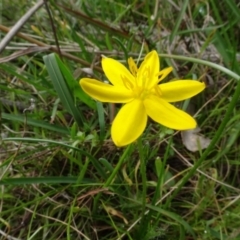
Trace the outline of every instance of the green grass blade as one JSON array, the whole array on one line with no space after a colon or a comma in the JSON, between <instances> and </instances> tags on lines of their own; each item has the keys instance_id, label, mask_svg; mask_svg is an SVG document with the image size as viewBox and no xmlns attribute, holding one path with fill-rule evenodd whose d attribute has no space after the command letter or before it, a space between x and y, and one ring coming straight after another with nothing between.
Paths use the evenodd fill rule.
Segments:
<instances>
[{"instance_id":1,"label":"green grass blade","mask_svg":"<svg viewBox=\"0 0 240 240\"><path fill-rule=\"evenodd\" d=\"M86 104L91 108L94 109L96 109L96 102L88 95L83 91L79 83L75 80L73 76L70 72L68 68L63 63L56 54L55 56L56 60L63 76L70 91L73 95Z\"/></svg>"},{"instance_id":2,"label":"green grass blade","mask_svg":"<svg viewBox=\"0 0 240 240\"><path fill-rule=\"evenodd\" d=\"M170 42L171 44L173 40L176 36L181 23L183 18L188 5L189 0L184 0L184 1L181 7L181 10L178 16L174 27L170 36Z\"/></svg>"},{"instance_id":3,"label":"green grass blade","mask_svg":"<svg viewBox=\"0 0 240 240\"><path fill-rule=\"evenodd\" d=\"M172 212L171 212L159 207L150 205L151 204L146 204L146 206L150 209L155 211L163 215L172 219L183 226L185 229L186 230L190 233L191 233L192 236L196 236L195 235L192 228L190 226L183 218L178 215Z\"/></svg>"},{"instance_id":4,"label":"green grass blade","mask_svg":"<svg viewBox=\"0 0 240 240\"><path fill-rule=\"evenodd\" d=\"M61 100L63 105L66 109L72 115L79 126L83 126L84 119L82 114L76 106L73 97L73 93L71 92L69 87L61 71L56 58L55 54L51 54L43 57L48 72L53 83L55 89L58 94L58 95Z\"/></svg>"},{"instance_id":5,"label":"green grass blade","mask_svg":"<svg viewBox=\"0 0 240 240\"><path fill-rule=\"evenodd\" d=\"M89 179L82 179L79 183L79 181L78 177L68 176L61 176L59 177L34 177L30 178L26 177L22 178L7 178L0 180L0 185L14 185L33 184L60 184L64 183L77 184L96 184L93 180Z\"/></svg>"},{"instance_id":6,"label":"green grass blade","mask_svg":"<svg viewBox=\"0 0 240 240\"><path fill-rule=\"evenodd\" d=\"M6 113L2 113L2 119L13 121L16 122L14 121L25 123L25 121L27 125L30 125L36 127L40 127L40 128L56 132L66 135L66 134L70 134L70 131L66 128L59 125L54 124L50 124L44 121L33 119L31 117L27 116L27 118L23 115L15 115Z\"/></svg>"},{"instance_id":7,"label":"green grass blade","mask_svg":"<svg viewBox=\"0 0 240 240\"><path fill-rule=\"evenodd\" d=\"M49 139L28 138L27 137L23 138L19 137L21 138L15 137L17 138L3 138L2 140L3 142L12 141L30 142L39 143L44 143L51 144L68 148L69 149L71 149L81 153L83 155L89 158L91 162L96 169L100 176L104 179L106 179L106 173L99 162L89 153L79 148L75 147L63 142L51 140Z\"/></svg>"},{"instance_id":8,"label":"green grass blade","mask_svg":"<svg viewBox=\"0 0 240 240\"><path fill-rule=\"evenodd\" d=\"M229 1L225 1L225 2L229 7L234 15L236 16L234 16L239 22L240 20L240 10L238 5L237 7L237 4L232 0L227 0Z\"/></svg>"},{"instance_id":9,"label":"green grass blade","mask_svg":"<svg viewBox=\"0 0 240 240\"><path fill-rule=\"evenodd\" d=\"M100 129L100 140L102 141L104 139L105 131L105 124L104 111L103 104L101 102L97 102L97 104L98 118Z\"/></svg>"}]
</instances>

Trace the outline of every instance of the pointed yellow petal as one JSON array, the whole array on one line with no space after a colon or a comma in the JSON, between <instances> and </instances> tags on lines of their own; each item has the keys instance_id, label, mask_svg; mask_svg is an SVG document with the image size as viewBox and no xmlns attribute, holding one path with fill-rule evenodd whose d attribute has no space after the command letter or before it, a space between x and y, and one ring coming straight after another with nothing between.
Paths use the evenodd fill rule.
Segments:
<instances>
[{"instance_id":1,"label":"pointed yellow petal","mask_svg":"<svg viewBox=\"0 0 240 240\"><path fill-rule=\"evenodd\" d=\"M124 65L117 61L111 58L102 58L102 67L105 74L110 82L115 86L125 86L125 87L129 88L129 84L126 86L126 83L123 81L124 79L128 81L132 84L135 85L135 79L134 77Z\"/></svg>"},{"instance_id":2,"label":"pointed yellow petal","mask_svg":"<svg viewBox=\"0 0 240 240\"><path fill-rule=\"evenodd\" d=\"M169 68L166 68L159 72L158 72L157 76L159 76L153 80L155 81L151 81L151 85L150 83L147 87L150 89L154 87L156 91L157 90L158 92L159 88L158 90L156 86L156 85L165 78L167 77L167 75L174 69L171 67L167 67Z\"/></svg>"},{"instance_id":3,"label":"pointed yellow petal","mask_svg":"<svg viewBox=\"0 0 240 240\"><path fill-rule=\"evenodd\" d=\"M89 95L93 98L97 100L102 102L117 103L125 103L130 101L133 99L133 95L131 90L129 90L122 86L113 86L109 84L103 83L97 80L88 78L83 78L79 82L83 90Z\"/></svg>"},{"instance_id":4,"label":"pointed yellow petal","mask_svg":"<svg viewBox=\"0 0 240 240\"><path fill-rule=\"evenodd\" d=\"M196 121L188 114L183 111L178 109L164 100L160 98L153 95L150 96L150 97L144 100L144 105L146 109L147 114L155 121L169 128L177 130L183 130L192 129L196 127Z\"/></svg>"},{"instance_id":5,"label":"pointed yellow petal","mask_svg":"<svg viewBox=\"0 0 240 240\"><path fill-rule=\"evenodd\" d=\"M143 105L142 101L136 99L124 105L120 110L114 120L112 125L111 132L112 138L115 145L121 147L129 144L136 140L143 132L146 126L147 122L147 115Z\"/></svg>"},{"instance_id":6,"label":"pointed yellow petal","mask_svg":"<svg viewBox=\"0 0 240 240\"><path fill-rule=\"evenodd\" d=\"M159 78L157 83L156 84L161 81L165 78L166 78L169 73L172 72L173 68L171 67L167 67L169 68L166 68L159 72L158 75Z\"/></svg>"},{"instance_id":7,"label":"pointed yellow petal","mask_svg":"<svg viewBox=\"0 0 240 240\"><path fill-rule=\"evenodd\" d=\"M179 81L168 82L170 83L165 83L158 85L162 94L161 98L167 101L168 102L175 102L184 100L192 97L193 96L194 96L205 89L205 85L204 83L193 80L177 80Z\"/></svg>"},{"instance_id":8,"label":"pointed yellow petal","mask_svg":"<svg viewBox=\"0 0 240 240\"><path fill-rule=\"evenodd\" d=\"M148 89L152 87L154 83L158 83L158 76L160 65L159 61L159 57L156 51L151 51L151 52L147 54L140 66L137 75L137 84L138 86L142 86L148 88Z\"/></svg>"}]
</instances>

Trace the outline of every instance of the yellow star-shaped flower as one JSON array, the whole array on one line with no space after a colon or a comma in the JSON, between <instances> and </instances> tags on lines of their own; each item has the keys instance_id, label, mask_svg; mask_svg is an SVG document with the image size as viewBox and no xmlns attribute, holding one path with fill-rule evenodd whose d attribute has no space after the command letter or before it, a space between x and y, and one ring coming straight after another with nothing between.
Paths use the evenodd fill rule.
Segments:
<instances>
[{"instance_id":1,"label":"yellow star-shaped flower","mask_svg":"<svg viewBox=\"0 0 240 240\"><path fill-rule=\"evenodd\" d=\"M159 71L160 67L159 57L156 51L150 51L146 56L138 69L132 58L128 58L128 62L130 71L123 65L114 59L108 58L102 58L102 64L103 70L111 84L103 83L97 80L88 78L84 78L80 80L80 85L85 92L93 98L101 102L120 103L125 103L119 111L113 122L111 130L111 135L114 142L117 146L124 146L133 142L143 133L147 123L148 116L155 121L169 128L180 130L192 129L196 127L196 122L193 117L183 111L178 109L169 103L185 100L201 92L205 87L204 83L193 80L180 80L159 84L159 82L163 79L172 71L171 67Z\"/></svg>"}]
</instances>

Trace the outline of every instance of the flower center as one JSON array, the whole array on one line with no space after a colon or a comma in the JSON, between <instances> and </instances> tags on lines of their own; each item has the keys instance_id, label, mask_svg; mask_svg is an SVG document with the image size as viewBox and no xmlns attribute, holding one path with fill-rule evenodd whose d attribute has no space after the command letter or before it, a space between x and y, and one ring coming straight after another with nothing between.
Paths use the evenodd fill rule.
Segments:
<instances>
[{"instance_id":1,"label":"flower center","mask_svg":"<svg viewBox=\"0 0 240 240\"><path fill-rule=\"evenodd\" d=\"M151 91L143 87L140 87L136 86L133 90L134 97L139 99L141 100L145 100L143 99L147 98L148 95L151 94Z\"/></svg>"},{"instance_id":2,"label":"flower center","mask_svg":"<svg viewBox=\"0 0 240 240\"><path fill-rule=\"evenodd\" d=\"M149 66L147 66L140 72L138 72L137 79L136 78L137 84L138 85L144 87L142 88L146 88L148 87L147 85L150 81L150 70Z\"/></svg>"},{"instance_id":3,"label":"flower center","mask_svg":"<svg viewBox=\"0 0 240 240\"><path fill-rule=\"evenodd\" d=\"M149 66L145 66L144 68L139 71L138 71L136 66L132 64L133 60L129 58L130 67L132 73L135 79L135 82L133 82L123 75L121 76L123 84L127 89L132 90L133 96L135 98L142 100L142 101L151 95L155 95L159 97L161 97L162 93L160 88L157 84L157 80L154 86L149 86L151 74L150 73L150 68Z\"/></svg>"}]
</instances>

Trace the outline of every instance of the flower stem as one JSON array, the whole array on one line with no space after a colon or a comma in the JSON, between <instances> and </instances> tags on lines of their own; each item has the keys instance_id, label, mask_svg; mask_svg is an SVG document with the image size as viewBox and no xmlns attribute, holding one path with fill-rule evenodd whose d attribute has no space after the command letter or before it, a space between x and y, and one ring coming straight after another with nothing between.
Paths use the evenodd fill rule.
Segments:
<instances>
[{"instance_id":1,"label":"flower stem","mask_svg":"<svg viewBox=\"0 0 240 240\"><path fill-rule=\"evenodd\" d=\"M117 164L111 174L108 178L103 186L103 188L105 188L109 186L113 181L119 170L123 164L126 159L126 157L129 153L131 149L132 144L131 146L131 144L127 146L127 147L124 151ZM94 212L96 212L98 208L99 204L99 200L102 194L103 193L99 193L94 199L93 213Z\"/></svg>"},{"instance_id":2,"label":"flower stem","mask_svg":"<svg viewBox=\"0 0 240 240\"><path fill-rule=\"evenodd\" d=\"M146 163L144 155L143 150L142 138L140 137L137 142L138 143L138 147L140 160L140 168L142 180L142 215L143 217L145 213L146 201L147 184L146 171Z\"/></svg>"},{"instance_id":3,"label":"flower stem","mask_svg":"<svg viewBox=\"0 0 240 240\"><path fill-rule=\"evenodd\" d=\"M183 56L174 55L170 54L160 54L159 53L160 57L171 58L181 60L192 62L205 65L219 70L219 71L223 72L228 75L237 80L238 81L240 80L240 76L232 71L228 69L227 68L215 63L208 61L203 60L201 59L189 57Z\"/></svg>"},{"instance_id":4,"label":"flower stem","mask_svg":"<svg viewBox=\"0 0 240 240\"><path fill-rule=\"evenodd\" d=\"M145 231L147 231L148 227L146 224L146 220L145 215L146 208L147 190L147 184L146 167L146 160L144 156L142 140L142 138L140 137L137 142L138 144L138 148L140 160L140 167L142 179L142 207L141 205L142 211L142 217L141 224L139 229L140 229L141 238L145 235Z\"/></svg>"},{"instance_id":5,"label":"flower stem","mask_svg":"<svg viewBox=\"0 0 240 240\"><path fill-rule=\"evenodd\" d=\"M131 144L127 146L127 147L120 158L120 159L117 164L114 168L114 169L111 174L108 178L104 185L104 187L108 187L112 182L119 170L126 159L126 157L128 154L132 145Z\"/></svg>"}]
</instances>

